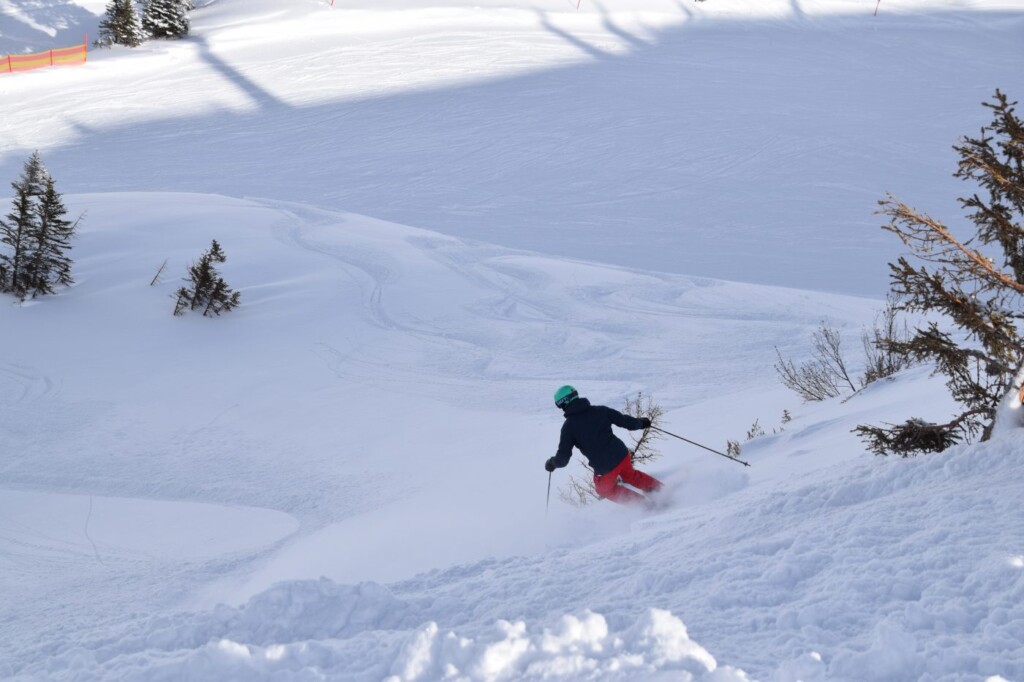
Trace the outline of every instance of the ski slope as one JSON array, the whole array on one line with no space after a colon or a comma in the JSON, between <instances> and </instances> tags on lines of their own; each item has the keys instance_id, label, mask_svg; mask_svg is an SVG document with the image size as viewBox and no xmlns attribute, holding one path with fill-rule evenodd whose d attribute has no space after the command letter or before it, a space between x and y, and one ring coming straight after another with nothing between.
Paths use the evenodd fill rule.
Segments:
<instances>
[{"instance_id":1,"label":"ski slope","mask_svg":"<svg viewBox=\"0 0 1024 682\"><path fill-rule=\"evenodd\" d=\"M189 40L91 53L88 66L0 76L0 175L14 180L30 150L39 149L74 215L85 214L74 252L76 286L52 298L0 304L0 678L16 680L827 680L1024 680L1024 531L1019 457L1024 436L1008 427L992 442L908 461L873 458L849 431L858 424L947 418L955 407L924 366L839 401L804 406L776 380L776 352L800 360L822 319L843 330L852 356L883 302L886 258L899 251L871 213L886 189L938 215L957 216L952 143L986 121L980 102L997 88L1024 92L1024 2L912 0L873 2L600 2L400 0L328 3L218 0L195 10ZM749 470L672 439L650 470L669 484L666 510L649 514L604 503L577 510L557 498L578 464L556 473L548 512L542 463L554 450L560 419L549 395L563 382L614 408L641 390L666 408L665 428L720 450L759 421L768 434L743 444ZM99 3L38 5L1 0L0 52L39 49L99 20ZM180 277L215 237L229 258L221 270L243 305L219 320L171 316Z\"/></svg>"}]
</instances>

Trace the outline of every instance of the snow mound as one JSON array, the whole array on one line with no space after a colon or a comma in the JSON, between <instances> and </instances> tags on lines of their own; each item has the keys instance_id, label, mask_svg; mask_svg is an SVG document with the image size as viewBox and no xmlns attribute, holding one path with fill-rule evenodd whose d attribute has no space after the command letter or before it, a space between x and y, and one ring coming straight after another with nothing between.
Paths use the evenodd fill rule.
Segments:
<instances>
[{"instance_id":1,"label":"snow mound","mask_svg":"<svg viewBox=\"0 0 1024 682\"><path fill-rule=\"evenodd\" d=\"M631 626L618 633L611 632L607 621L602 615L588 611L579 616L564 615L555 629L532 633L525 622L498 621L492 630L475 640L459 637L454 631L442 635L436 623L429 622L404 643L392 666L389 682L437 679L493 680L506 679L532 680L537 679L657 679L664 674L665 679L738 681L749 679L742 671L727 667L721 668L709 652L690 638L683 622L664 609L650 609Z\"/></svg>"},{"instance_id":2,"label":"snow mound","mask_svg":"<svg viewBox=\"0 0 1024 682\"><path fill-rule=\"evenodd\" d=\"M551 629L501 619L472 637L443 629L433 620L408 628L408 620L417 618L416 610L379 585L341 586L326 579L281 584L254 598L242 609L222 607L206 615L155 619L142 632L89 649L75 648L47 663L46 679L170 680L175 679L234 680L381 680L401 682L432 680L651 680L664 679L718 682L740 682L750 679L742 670L720 665L708 651L690 638L684 623L669 611L651 607L632 624L615 631L603 615L589 611L563 615Z\"/></svg>"}]
</instances>

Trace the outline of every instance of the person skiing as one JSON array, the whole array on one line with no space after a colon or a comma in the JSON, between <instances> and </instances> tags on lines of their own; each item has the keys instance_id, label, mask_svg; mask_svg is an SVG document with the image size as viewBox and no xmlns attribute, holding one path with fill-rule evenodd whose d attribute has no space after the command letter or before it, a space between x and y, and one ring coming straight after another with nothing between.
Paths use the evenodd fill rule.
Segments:
<instances>
[{"instance_id":1,"label":"person skiing","mask_svg":"<svg viewBox=\"0 0 1024 682\"><path fill-rule=\"evenodd\" d=\"M591 404L588 399L580 397L574 387L566 385L559 388L554 395L555 405L563 410L565 420L562 425L559 445L556 454L545 462L545 471L551 472L568 464L574 445L583 453L594 473L594 488L599 497L625 504L646 502L648 498L622 485L625 483L647 493L656 492L662 488L662 483L655 478L632 467L632 454L623 442L612 433L611 425L630 430L651 428L651 419L625 415L609 407Z\"/></svg>"}]
</instances>

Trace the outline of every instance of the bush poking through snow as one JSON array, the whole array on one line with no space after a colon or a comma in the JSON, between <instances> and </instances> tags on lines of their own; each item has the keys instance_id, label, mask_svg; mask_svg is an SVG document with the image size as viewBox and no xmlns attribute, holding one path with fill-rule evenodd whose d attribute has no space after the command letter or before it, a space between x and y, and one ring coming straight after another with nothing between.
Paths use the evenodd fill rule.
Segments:
<instances>
[{"instance_id":1,"label":"bush poking through snow","mask_svg":"<svg viewBox=\"0 0 1024 682\"><path fill-rule=\"evenodd\" d=\"M890 294L885 308L876 318L872 329L862 331L861 338L864 355L864 372L858 380L852 378L842 346L842 332L823 321L812 337L812 358L798 366L783 357L776 347L778 361L775 368L783 384L807 402L821 401L837 397L847 392L854 393L874 381L891 376L911 366L914 361L912 355L906 352L904 345L911 337L905 322L901 325L898 321L900 302L896 295Z\"/></svg>"},{"instance_id":2,"label":"bush poking through snow","mask_svg":"<svg viewBox=\"0 0 1024 682\"><path fill-rule=\"evenodd\" d=\"M632 461L634 465L645 464L655 461L662 453L651 444L660 437L659 432L649 429L637 432L630 432L629 436L632 442L629 448L632 454ZM647 418L651 420L652 428L660 425L664 410L659 405L655 404L651 396L645 396L639 391L635 397L626 399L624 413L637 418Z\"/></svg>"},{"instance_id":3,"label":"bush poking through snow","mask_svg":"<svg viewBox=\"0 0 1024 682\"><path fill-rule=\"evenodd\" d=\"M865 386L877 380L890 377L914 365L913 357L902 350L904 344L910 340L911 335L906 320L899 320L899 298L891 292L887 297L886 307L879 313L871 330L865 330L862 334L861 339L864 352L865 366L862 382Z\"/></svg>"},{"instance_id":4,"label":"bush poking through snow","mask_svg":"<svg viewBox=\"0 0 1024 682\"><path fill-rule=\"evenodd\" d=\"M174 315L179 316L190 310L202 310L203 316L218 315L239 306L240 293L232 290L218 273L215 264L226 262L226 257L217 241L213 240L209 249L200 257L199 261L189 267L186 281L190 283L190 287L181 287L178 291Z\"/></svg>"},{"instance_id":5,"label":"bush poking through snow","mask_svg":"<svg viewBox=\"0 0 1024 682\"><path fill-rule=\"evenodd\" d=\"M840 331L823 321L816 332L812 336L812 359L797 366L791 361L783 358L780 351L776 348L778 363L774 366L783 384L795 392L806 402L815 402L837 397L848 389L851 393L856 392L859 388L851 377L841 346L842 339Z\"/></svg>"},{"instance_id":6,"label":"bush poking through snow","mask_svg":"<svg viewBox=\"0 0 1024 682\"><path fill-rule=\"evenodd\" d=\"M918 418L912 418L901 425L888 425L888 428L865 426L858 426L854 430L868 446L869 450L878 455L898 454L904 457L908 457L918 453L940 452L960 442L967 436L963 423L952 422L948 424L932 424Z\"/></svg>"},{"instance_id":7,"label":"bush poking through snow","mask_svg":"<svg viewBox=\"0 0 1024 682\"><path fill-rule=\"evenodd\" d=\"M760 423L760 419L756 418L751 426L746 433L745 440L750 441L760 437L766 435L765 429ZM731 457L738 458L742 455L742 447L739 440L728 439L726 442L726 454ZM785 425L791 421L792 417L788 411L784 409L782 417L781 424L777 429L773 427L772 432L773 435L785 430Z\"/></svg>"}]
</instances>

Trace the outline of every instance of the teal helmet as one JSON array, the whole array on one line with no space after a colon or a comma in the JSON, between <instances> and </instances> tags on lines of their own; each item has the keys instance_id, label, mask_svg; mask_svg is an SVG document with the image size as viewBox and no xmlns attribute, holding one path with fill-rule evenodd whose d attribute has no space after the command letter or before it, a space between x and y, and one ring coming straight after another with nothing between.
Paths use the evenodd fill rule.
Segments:
<instances>
[{"instance_id":1,"label":"teal helmet","mask_svg":"<svg viewBox=\"0 0 1024 682\"><path fill-rule=\"evenodd\" d=\"M554 400L557 407L564 408L576 399L578 398L578 392L573 386L565 385L557 389L554 395Z\"/></svg>"}]
</instances>

